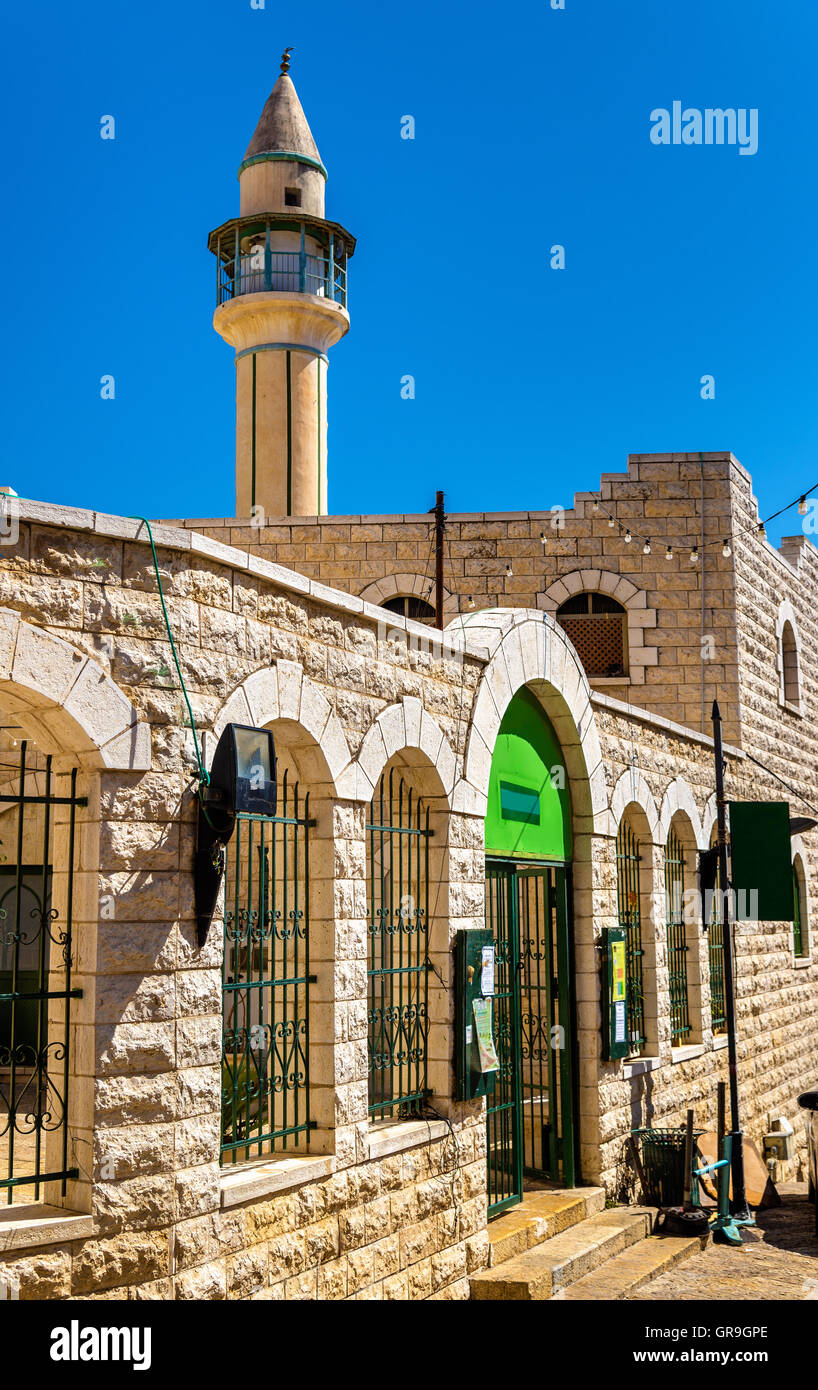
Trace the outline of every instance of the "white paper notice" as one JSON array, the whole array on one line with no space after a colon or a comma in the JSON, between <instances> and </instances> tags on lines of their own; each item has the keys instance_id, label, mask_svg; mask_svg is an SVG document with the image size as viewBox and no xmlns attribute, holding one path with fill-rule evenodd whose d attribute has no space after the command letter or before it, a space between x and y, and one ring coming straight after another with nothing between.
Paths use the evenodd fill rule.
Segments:
<instances>
[{"instance_id":1,"label":"white paper notice","mask_svg":"<svg viewBox=\"0 0 818 1390\"><path fill-rule=\"evenodd\" d=\"M625 1030L626 1012L624 1002L619 1002L614 1005L614 1041L622 1044L625 1040Z\"/></svg>"},{"instance_id":2,"label":"white paper notice","mask_svg":"<svg viewBox=\"0 0 818 1390\"><path fill-rule=\"evenodd\" d=\"M493 945L482 948L481 993L484 997L490 997L494 995L495 989L495 949Z\"/></svg>"}]
</instances>

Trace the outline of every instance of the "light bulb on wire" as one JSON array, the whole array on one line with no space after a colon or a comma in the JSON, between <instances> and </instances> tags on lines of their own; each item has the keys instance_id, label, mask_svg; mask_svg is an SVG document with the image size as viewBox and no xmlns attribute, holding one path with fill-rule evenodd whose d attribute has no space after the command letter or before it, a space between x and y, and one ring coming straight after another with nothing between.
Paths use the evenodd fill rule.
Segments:
<instances>
[{"instance_id":1,"label":"light bulb on wire","mask_svg":"<svg viewBox=\"0 0 818 1390\"><path fill-rule=\"evenodd\" d=\"M723 542L722 553L725 558L731 557L732 551L729 537L725 537Z\"/></svg>"}]
</instances>

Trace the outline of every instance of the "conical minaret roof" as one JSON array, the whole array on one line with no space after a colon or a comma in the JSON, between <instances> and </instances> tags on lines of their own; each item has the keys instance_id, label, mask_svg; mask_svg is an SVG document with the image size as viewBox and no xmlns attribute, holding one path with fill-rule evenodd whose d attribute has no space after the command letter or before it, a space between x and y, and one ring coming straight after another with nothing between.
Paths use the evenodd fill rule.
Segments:
<instances>
[{"instance_id":1,"label":"conical minaret roof","mask_svg":"<svg viewBox=\"0 0 818 1390\"><path fill-rule=\"evenodd\" d=\"M278 78L265 105L252 138L245 153L243 162L262 154L283 153L302 155L308 160L323 164L292 80L286 73L282 73Z\"/></svg>"}]
</instances>

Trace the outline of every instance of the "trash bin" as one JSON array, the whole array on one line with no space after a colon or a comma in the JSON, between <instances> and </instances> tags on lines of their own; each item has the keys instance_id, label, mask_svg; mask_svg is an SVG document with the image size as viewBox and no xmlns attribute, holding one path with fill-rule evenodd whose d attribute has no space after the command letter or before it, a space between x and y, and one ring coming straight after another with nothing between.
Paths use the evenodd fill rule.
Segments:
<instances>
[{"instance_id":1,"label":"trash bin","mask_svg":"<svg viewBox=\"0 0 818 1390\"><path fill-rule=\"evenodd\" d=\"M632 1131L635 1139L641 1142L641 1159L644 1172L645 1187L644 1198L647 1205L661 1207L682 1206L684 1197L684 1166L686 1135L685 1127L677 1129L655 1128L641 1128ZM699 1206L698 1181L693 1177L691 1187L691 1199L694 1206ZM694 1131L693 1167L697 1166L697 1148L696 1141L705 1131Z\"/></svg>"}]
</instances>

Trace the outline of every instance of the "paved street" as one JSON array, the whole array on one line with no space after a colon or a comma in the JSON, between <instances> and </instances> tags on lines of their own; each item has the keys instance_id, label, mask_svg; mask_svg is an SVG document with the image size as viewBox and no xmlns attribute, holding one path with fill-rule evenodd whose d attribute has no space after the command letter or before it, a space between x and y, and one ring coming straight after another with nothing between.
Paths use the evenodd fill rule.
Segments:
<instances>
[{"instance_id":1,"label":"paved street","mask_svg":"<svg viewBox=\"0 0 818 1390\"><path fill-rule=\"evenodd\" d=\"M747 1301L764 1300L818 1300L818 1239L815 1235L815 1215L813 1206L807 1202L806 1183L792 1183L781 1188L784 1207L757 1213L757 1228L745 1230L742 1249L709 1243L705 1250L630 1296L630 1301L667 1300Z\"/></svg>"}]
</instances>

